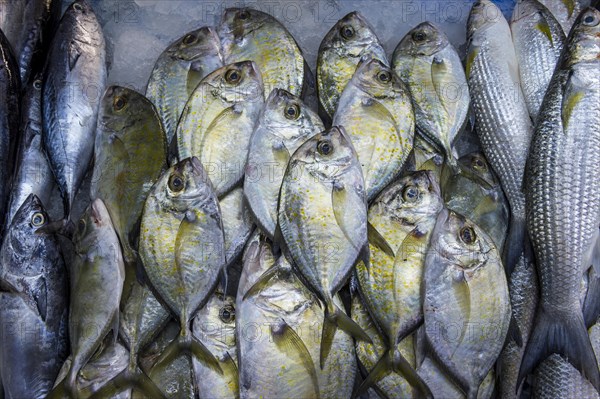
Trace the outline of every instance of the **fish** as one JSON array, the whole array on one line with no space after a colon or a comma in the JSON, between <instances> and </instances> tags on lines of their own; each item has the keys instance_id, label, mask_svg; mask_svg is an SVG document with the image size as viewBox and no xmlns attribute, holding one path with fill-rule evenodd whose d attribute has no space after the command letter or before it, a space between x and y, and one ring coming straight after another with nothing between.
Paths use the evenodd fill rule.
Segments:
<instances>
[{"instance_id":1,"label":"fish","mask_svg":"<svg viewBox=\"0 0 600 399\"><path fill-rule=\"evenodd\" d=\"M568 36L575 21L578 16L586 7L590 6L590 0L539 0L554 16L555 18L560 24L563 29L566 36Z\"/></svg>"},{"instance_id":2,"label":"fish","mask_svg":"<svg viewBox=\"0 0 600 399\"><path fill-rule=\"evenodd\" d=\"M47 49L61 15L62 9L62 0L3 0L0 4L0 28L5 34L12 46L19 68L20 81L25 85L30 84L30 79L42 70Z\"/></svg>"},{"instance_id":3,"label":"fish","mask_svg":"<svg viewBox=\"0 0 600 399\"><path fill-rule=\"evenodd\" d=\"M249 144L248 159L246 163L243 190L245 199L257 224L265 235L273 240L277 222L277 208L280 188L285 170L291 156L304 141L326 129L318 115L297 97L282 89L275 89L270 94L259 116Z\"/></svg>"},{"instance_id":4,"label":"fish","mask_svg":"<svg viewBox=\"0 0 600 399\"><path fill-rule=\"evenodd\" d=\"M331 354L320 368L319 364L323 313L317 298L297 277L285 256L274 254L272 243L261 234L255 233L248 243L243 259L244 263L236 300L236 338L238 353L240 398L279 397L326 398L351 397L356 371L356 361L352 337L339 330L326 339L330 340ZM253 289L258 281L271 270L275 270L271 279L258 290ZM343 306L337 294L332 300L336 306Z\"/></svg>"},{"instance_id":5,"label":"fish","mask_svg":"<svg viewBox=\"0 0 600 399\"><path fill-rule=\"evenodd\" d=\"M477 398L481 384L499 356L508 333L511 316L511 308L507 282L500 255L491 238L475 224L454 212L444 209L438 217L426 259L423 290L424 294L423 307L426 340L432 354L468 399Z\"/></svg>"},{"instance_id":6,"label":"fish","mask_svg":"<svg viewBox=\"0 0 600 399\"><path fill-rule=\"evenodd\" d=\"M203 27L187 33L172 43L164 50L156 61L147 84L145 95L155 106L167 136L167 141L170 143L176 133L177 124L187 101L204 77L224 65L220 42L216 29L212 27Z\"/></svg>"},{"instance_id":7,"label":"fish","mask_svg":"<svg viewBox=\"0 0 600 399\"><path fill-rule=\"evenodd\" d=\"M0 240L6 223L8 225L11 221L5 221L7 203L9 198L13 171L15 167L15 152L19 141L20 111L20 99L21 85L18 76L18 65L11 48L11 46L3 32L0 29L0 51L3 55L0 59L0 98L2 98L2 107L0 111Z\"/></svg>"},{"instance_id":8,"label":"fish","mask_svg":"<svg viewBox=\"0 0 600 399\"><path fill-rule=\"evenodd\" d=\"M438 213L442 210L443 204L438 180L431 171L419 171L405 175L385 188L370 206L368 211L370 250L370 268L361 263L356 266L356 274L360 296L373 319L384 337L384 352L359 388L359 393L389 373L394 372L403 376L417 390L425 396L431 396L431 392L415 372L414 368L397 350L398 346L423 323L423 317L421 288L429 244L436 222Z\"/></svg>"},{"instance_id":9,"label":"fish","mask_svg":"<svg viewBox=\"0 0 600 399\"><path fill-rule=\"evenodd\" d=\"M107 382L121 371L126 369L128 364L129 354L128 350L118 342L105 347L100 353L89 361L82 369L77 376L77 384L81 389L78 398L98 398L98 394ZM56 381L56 385L60 384L68 374L69 368L72 362L72 358L70 355L61 369ZM129 393L124 392L111 396L111 399L130 399Z\"/></svg>"},{"instance_id":10,"label":"fish","mask_svg":"<svg viewBox=\"0 0 600 399\"><path fill-rule=\"evenodd\" d=\"M533 126L521 87L518 65L509 25L496 5L489 0L478 0L472 7L468 21L468 52L466 62L466 74L474 112L476 130L486 158L499 179L510 206L511 215L508 235L503 250L503 259L508 275L512 272L521 255L526 251L530 253L526 230L525 211L525 195L522 189L524 172L533 131Z\"/></svg>"},{"instance_id":11,"label":"fish","mask_svg":"<svg viewBox=\"0 0 600 399\"><path fill-rule=\"evenodd\" d=\"M127 277L126 282L126 296L135 277L138 260L137 250L138 230L144 203L153 185L167 166L167 143L165 133L155 108L147 98L133 90L119 86L110 86L106 90L100 103L100 107L94 147L94 163L90 188L90 198L101 198L109 211L112 222L119 237L126 266Z\"/></svg>"},{"instance_id":12,"label":"fish","mask_svg":"<svg viewBox=\"0 0 600 399\"><path fill-rule=\"evenodd\" d=\"M75 197L87 172L94 150L94 137L98 114L98 107L106 82L107 74L105 41L101 26L90 4L85 0L77 0L68 7L60 22L55 36L50 47L43 79L42 94L42 134L44 149L62 196L65 220L69 218Z\"/></svg>"},{"instance_id":13,"label":"fish","mask_svg":"<svg viewBox=\"0 0 600 399\"><path fill-rule=\"evenodd\" d=\"M536 120L543 100L565 42L566 38L561 26L548 9L537 0L520 0L515 6L510 23L511 33L519 67L521 86L532 121Z\"/></svg>"},{"instance_id":14,"label":"fish","mask_svg":"<svg viewBox=\"0 0 600 399\"><path fill-rule=\"evenodd\" d=\"M222 376L195 359L192 359L196 389L202 397L227 398L239 398L237 356L237 349L235 337L236 321L235 298L224 295L219 287L210 298L206 306L199 310L193 322L193 334L200 341L216 356L223 372Z\"/></svg>"},{"instance_id":15,"label":"fish","mask_svg":"<svg viewBox=\"0 0 600 399\"><path fill-rule=\"evenodd\" d=\"M68 313L68 285L67 272L58 241L53 234L36 234L36 230L50 223L49 217L40 199L31 193L17 211L13 220L7 231L0 253L0 324L2 328L2 344L0 348L0 373L3 383L3 389L7 398L45 398L53 386L54 381L68 353L68 337L67 333Z\"/></svg>"},{"instance_id":16,"label":"fish","mask_svg":"<svg viewBox=\"0 0 600 399\"><path fill-rule=\"evenodd\" d=\"M68 328L72 361L65 379L50 392L49 398L67 397L76 398L80 388L77 384L79 372L90 360L108 335L112 334L113 343L116 340L119 328L119 307L125 276L124 263L117 235L112 224L108 210L102 200L96 199L87 208L83 216L77 223L77 229L73 236L75 255L70 265L70 295Z\"/></svg>"},{"instance_id":17,"label":"fish","mask_svg":"<svg viewBox=\"0 0 600 399\"><path fill-rule=\"evenodd\" d=\"M364 176L368 202L370 203L382 189L400 173L412 149L415 127L415 117L409 92L405 84L383 63L375 58L360 63L355 73L342 94L332 122L334 126L344 126L358 155Z\"/></svg>"},{"instance_id":18,"label":"fish","mask_svg":"<svg viewBox=\"0 0 600 399\"><path fill-rule=\"evenodd\" d=\"M535 324L524 355L519 374L519 381L532 372L536 365L553 353L564 356L600 392L600 375L584 322L579 291L582 276L592 263L589 249L594 245L600 223L600 173L596 166L600 161L600 82L597 72L600 65L600 11L589 7L581 13L574 25L543 102L535 132L527 165L527 225L533 246L540 283L540 300L536 311Z\"/></svg>"},{"instance_id":19,"label":"fish","mask_svg":"<svg viewBox=\"0 0 600 399\"><path fill-rule=\"evenodd\" d=\"M228 265L240 258L246 243L250 237L254 229L254 223L249 209L244 199L243 191L241 187L237 187L219 200L219 206L221 210L225 248L225 255Z\"/></svg>"},{"instance_id":20,"label":"fish","mask_svg":"<svg viewBox=\"0 0 600 399\"><path fill-rule=\"evenodd\" d=\"M361 370L365 370L361 374L366 378L369 372L374 368L378 361L387 350L387 344L361 300L359 295L352 296L351 310L352 318L370 337L374 344L370 344L363 341L356 341L355 345L355 349ZM386 398L415 397L415 391L406 379L396 373L389 373L374 384L368 392L374 391L375 395L369 395L369 398L373 397L378 398ZM397 345L397 349L400 353L413 368L415 367L415 358L413 336L409 335Z\"/></svg>"},{"instance_id":21,"label":"fish","mask_svg":"<svg viewBox=\"0 0 600 399\"><path fill-rule=\"evenodd\" d=\"M54 187L54 179L47 160L42 148L41 105L41 90L42 86L41 75L31 83L28 84L22 98L22 118L20 128L20 141L17 151L15 164L16 164L8 208L5 219L6 225L10 224L17 211L30 194L35 194L43 204L49 204L51 193Z\"/></svg>"},{"instance_id":22,"label":"fish","mask_svg":"<svg viewBox=\"0 0 600 399\"><path fill-rule=\"evenodd\" d=\"M185 159L174 165L164 172L155 184L146 201L141 222L139 248L144 269L151 285L164 305L177 317L180 323L180 335L164 350L155 367L162 369L183 352L191 353L213 369L222 372L215 357L203 344L193 337L190 330L193 317L197 310L207 302L226 266L223 224L218 200L206 172L198 159L194 157Z\"/></svg>"},{"instance_id":23,"label":"fish","mask_svg":"<svg viewBox=\"0 0 600 399\"><path fill-rule=\"evenodd\" d=\"M318 51L316 75L320 114L324 122L329 125L337 109L342 93L354 74L360 61L364 59L378 59L384 64L388 64L385 51L372 27L362 14L354 10L342 18L332 27L322 40Z\"/></svg>"},{"instance_id":24,"label":"fish","mask_svg":"<svg viewBox=\"0 0 600 399\"><path fill-rule=\"evenodd\" d=\"M224 11L218 30L225 64L230 64L248 60L253 61L261 75L264 86L264 95L268 96L275 88L283 89L298 97L302 96L306 89L306 75L309 71L301 50L294 38L284 26L273 16L253 8L229 8Z\"/></svg>"},{"instance_id":25,"label":"fish","mask_svg":"<svg viewBox=\"0 0 600 399\"><path fill-rule=\"evenodd\" d=\"M600 398L598 392L592 384L582 376L578 370L573 365L558 354L553 353L537 367L534 375L535 379L533 386L533 397L542 399L559 398L584 398L595 399Z\"/></svg>"},{"instance_id":26,"label":"fish","mask_svg":"<svg viewBox=\"0 0 600 399\"><path fill-rule=\"evenodd\" d=\"M457 154L453 144L466 123L470 104L470 97L465 73L457 51L440 28L431 22L423 22L407 33L395 49L392 58L392 68L400 79L405 83L411 94L413 101L417 131L443 153L448 164L457 169Z\"/></svg>"},{"instance_id":27,"label":"fish","mask_svg":"<svg viewBox=\"0 0 600 399\"><path fill-rule=\"evenodd\" d=\"M450 177L443 186L444 200L447 208L461 214L484 230L494 241L497 248L503 248L508 228L509 212L509 205L496 175L482 153L476 152L462 156L458 162L462 170L468 171L468 173L461 173Z\"/></svg>"},{"instance_id":28,"label":"fish","mask_svg":"<svg viewBox=\"0 0 600 399\"><path fill-rule=\"evenodd\" d=\"M366 193L362 173L356 152L349 138L342 127L334 127L312 137L299 147L290 159L283 179L278 206L278 231L276 240L305 283L323 303L325 315L323 326L320 361L322 369L329 351L329 339L338 327L357 338L369 341L368 336L333 302L333 298L345 283L359 258L368 263L367 217ZM354 210L349 214L348 209Z\"/></svg>"},{"instance_id":29,"label":"fish","mask_svg":"<svg viewBox=\"0 0 600 399\"><path fill-rule=\"evenodd\" d=\"M251 61L243 61L220 68L206 76L193 92L183 110L177 129L178 154L180 160L194 156L199 158L213 183L216 194L220 198L242 182L249 144L256 120L264 102L261 76L256 64Z\"/></svg>"}]
</instances>

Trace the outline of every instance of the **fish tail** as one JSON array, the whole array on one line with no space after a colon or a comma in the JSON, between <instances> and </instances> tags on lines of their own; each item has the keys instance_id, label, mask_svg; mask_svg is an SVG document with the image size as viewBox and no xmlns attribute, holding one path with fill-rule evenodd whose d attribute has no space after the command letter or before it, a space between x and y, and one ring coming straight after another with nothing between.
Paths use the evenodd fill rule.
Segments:
<instances>
[{"instance_id":1,"label":"fish tail","mask_svg":"<svg viewBox=\"0 0 600 399\"><path fill-rule=\"evenodd\" d=\"M553 353L560 354L576 368L600 393L600 374L593 349L586 329L581 311L571 312L562 312L550 311L541 303L538 309L535 325L526 347L519 372L517 386L521 385L522 380L533 371L535 367Z\"/></svg>"},{"instance_id":2,"label":"fish tail","mask_svg":"<svg viewBox=\"0 0 600 399\"><path fill-rule=\"evenodd\" d=\"M128 389L136 388L138 390L143 394L145 398L154 399L164 399L165 396L150 378L142 371L137 367L133 370L127 368L122 371L116 376L107 382L98 390L90 395L89 394L89 399L100 399L112 397Z\"/></svg>"},{"instance_id":3,"label":"fish tail","mask_svg":"<svg viewBox=\"0 0 600 399\"><path fill-rule=\"evenodd\" d=\"M325 362L331 348L336 330L339 328L355 338L367 342L372 343L371 339L366 332L331 301L326 307L321 339L320 358L320 363L321 369L323 369Z\"/></svg>"},{"instance_id":4,"label":"fish tail","mask_svg":"<svg viewBox=\"0 0 600 399\"><path fill-rule=\"evenodd\" d=\"M516 218L511 216L511 220L507 237L504 245L502 257L507 277L510 276L513 270L514 270L522 255L526 257L526 261L532 260L532 251L527 249L530 249L529 239L526 228L526 223L524 219Z\"/></svg>"},{"instance_id":5,"label":"fish tail","mask_svg":"<svg viewBox=\"0 0 600 399\"><path fill-rule=\"evenodd\" d=\"M221 375L223 375L223 371L220 366L218 361L205 345L196 338L192 336L189 329L185 330L182 329L180 335L165 348L157 360L152 369L164 369L170 365L173 361L183 354L189 354L196 357L201 362Z\"/></svg>"},{"instance_id":6,"label":"fish tail","mask_svg":"<svg viewBox=\"0 0 600 399\"><path fill-rule=\"evenodd\" d=\"M353 396L358 397L365 393L371 387L384 377L393 372L405 378L413 388L417 389L420 393L419 397L433 398L433 395L426 383L421 378L416 371L400 352L395 344L395 350L387 349L363 381Z\"/></svg>"}]
</instances>

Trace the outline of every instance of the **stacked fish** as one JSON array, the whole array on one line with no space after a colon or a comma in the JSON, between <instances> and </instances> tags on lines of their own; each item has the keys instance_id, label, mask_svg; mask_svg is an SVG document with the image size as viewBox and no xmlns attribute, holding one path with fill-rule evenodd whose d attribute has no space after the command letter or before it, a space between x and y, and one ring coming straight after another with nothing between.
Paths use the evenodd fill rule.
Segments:
<instances>
[{"instance_id":1,"label":"stacked fish","mask_svg":"<svg viewBox=\"0 0 600 399\"><path fill-rule=\"evenodd\" d=\"M491 0L478 0L472 7L467 26L467 51L464 61L437 25L424 21L401 39L390 60L370 24L356 11L338 21L320 43L315 80L295 39L273 16L248 8L227 9L218 27L202 27L173 42L156 61L145 95L121 86L107 86L106 48L101 26L87 0L75 0L60 19L60 0L0 2L0 93L0 216L2 245L0 255L0 391L6 398L410 398L599 398L600 333L600 12L584 1L518 0L510 24ZM63 217L49 219L58 204Z\"/></svg>"}]
</instances>

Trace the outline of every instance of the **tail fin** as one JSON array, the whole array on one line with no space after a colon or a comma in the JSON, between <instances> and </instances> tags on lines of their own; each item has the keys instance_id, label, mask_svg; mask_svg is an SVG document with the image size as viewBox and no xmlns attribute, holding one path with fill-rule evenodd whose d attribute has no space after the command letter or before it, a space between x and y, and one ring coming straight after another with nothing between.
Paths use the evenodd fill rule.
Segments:
<instances>
[{"instance_id":1,"label":"tail fin","mask_svg":"<svg viewBox=\"0 0 600 399\"><path fill-rule=\"evenodd\" d=\"M320 351L320 367L323 369L327 357L330 351L337 328L339 328L355 338L372 344L372 340L365 331L340 309L334 304L332 303L326 307L323 323Z\"/></svg>"},{"instance_id":2,"label":"tail fin","mask_svg":"<svg viewBox=\"0 0 600 399\"><path fill-rule=\"evenodd\" d=\"M153 368L161 369L165 368L181 355L187 353L195 357L210 368L222 375L223 372L218 361L205 345L196 338L191 335L190 331L182 331L182 333L165 348L157 360Z\"/></svg>"},{"instance_id":3,"label":"tail fin","mask_svg":"<svg viewBox=\"0 0 600 399\"><path fill-rule=\"evenodd\" d=\"M507 237L505 242L502 256L507 276L510 276L517 264L522 254L526 256L529 251L525 251L528 246L529 238L526 231L526 223L524 219L518 219L511 216L511 220Z\"/></svg>"},{"instance_id":4,"label":"tail fin","mask_svg":"<svg viewBox=\"0 0 600 399\"><path fill-rule=\"evenodd\" d=\"M139 369L131 371L128 367L116 376L107 382L98 390L90 395L84 395L84 397L89 397L89 399L100 399L112 397L125 390L133 388L137 389L142 393L144 398L155 399L162 399L166 398L162 392L146 374ZM82 395L87 392L82 391Z\"/></svg>"},{"instance_id":5,"label":"tail fin","mask_svg":"<svg viewBox=\"0 0 600 399\"><path fill-rule=\"evenodd\" d=\"M382 356L359 387L354 396L355 398L360 396L376 383L390 373L394 372L406 379L410 385L419 391L423 397L430 398L434 398L429 388L406 359L402 355L398 350L393 351L388 349Z\"/></svg>"},{"instance_id":6,"label":"tail fin","mask_svg":"<svg viewBox=\"0 0 600 399\"><path fill-rule=\"evenodd\" d=\"M581 311L575 312L563 312L559 314L547 310L544 305L540 304L534 328L527 345L520 367L517 387L521 384L522 380L533 371L536 366L553 353L562 355L587 379L593 384L596 390L600 391L600 374L592 346L586 329Z\"/></svg>"}]
</instances>

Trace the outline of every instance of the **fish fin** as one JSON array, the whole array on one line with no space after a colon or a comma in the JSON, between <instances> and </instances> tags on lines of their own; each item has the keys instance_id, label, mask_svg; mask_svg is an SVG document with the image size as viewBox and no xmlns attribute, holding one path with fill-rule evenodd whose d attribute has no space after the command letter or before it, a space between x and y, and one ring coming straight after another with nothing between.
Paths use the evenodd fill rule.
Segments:
<instances>
[{"instance_id":1,"label":"fish fin","mask_svg":"<svg viewBox=\"0 0 600 399\"><path fill-rule=\"evenodd\" d=\"M37 306L38 312L41 318L45 323L47 315L47 288L46 281L43 277L39 280L41 280L35 292L33 292L33 298Z\"/></svg>"},{"instance_id":2,"label":"fish fin","mask_svg":"<svg viewBox=\"0 0 600 399\"><path fill-rule=\"evenodd\" d=\"M127 368L105 383L100 389L94 392L90 392L91 386L81 390L80 392L82 396L91 399L98 399L111 398L125 390L135 388L143 393L144 398L153 399L162 399L166 398L165 396L150 378L143 373L139 368L134 372Z\"/></svg>"},{"instance_id":3,"label":"fish fin","mask_svg":"<svg viewBox=\"0 0 600 399\"><path fill-rule=\"evenodd\" d=\"M223 372L216 357L197 339L191 336L191 334L188 330L185 336L181 334L166 347L156 361L152 369L164 370L169 365L177 358L183 354L187 353L192 355L207 366L221 375L223 374Z\"/></svg>"},{"instance_id":4,"label":"fish fin","mask_svg":"<svg viewBox=\"0 0 600 399\"><path fill-rule=\"evenodd\" d=\"M600 235L596 235L591 248L584 258L584 265L591 265L588 272L588 289L583 308L584 320L588 328L596 322L600 316Z\"/></svg>"},{"instance_id":5,"label":"fish fin","mask_svg":"<svg viewBox=\"0 0 600 399\"><path fill-rule=\"evenodd\" d=\"M403 168L404 171L416 171L417 166L416 164L416 160L414 148L409 152L409 153L406 160L404 165Z\"/></svg>"},{"instance_id":6,"label":"fish fin","mask_svg":"<svg viewBox=\"0 0 600 399\"><path fill-rule=\"evenodd\" d=\"M368 242L363 246L363 247L360 252L357 259L358 261L362 261L368 273L370 272L370 250Z\"/></svg>"},{"instance_id":7,"label":"fish fin","mask_svg":"<svg viewBox=\"0 0 600 399\"><path fill-rule=\"evenodd\" d=\"M279 223L277 223L276 226L272 242L272 251L273 255L277 257L281 255L283 247L284 247L284 240Z\"/></svg>"},{"instance_id":8,"label":"fish fin","mask_svg":"<svg viewBox=\"0 0 600 399\"><path fill-rule=\"evenodd\" d=\"M300 359L304 367L310 376L317 399L320 396L318 380L315 366L310 353L299 335L282 319L280 319L279 323L270 325L271 335L275 344L281 350L289 357L293 359Z\"/></svg>"},{"instance_id":9,"label":"fish fin","mask_svg":"<svg viewBox=\"0 0 600 399\"><path fill-rule=\"evenodd\" d=\"M525 220L517 219L511 216L511 219L503 250L502 257L507 277L510 276L520 259L525 253L525 249L527 245L528 237L526 230L526 224Z\"/></svg>"},{"instance_id":10,"label":"fish fin","mask_svg":"<svg viewBox=\"0 0 600 399\"><path fill-rule=\"evenodd\" d=\"M536 24L535 28L545 35L546 37L550 42L553 47L554 45L554 41L552 37L552 35L549 24L548 23L545 19L542 19L541 21Z\"/></svg>"},{"instance_id":11,"label":"fish fin","mask_svg":"<svg viewBox=\"0 0 600 399\"><path fill-rule=\"evenodd\" d=\"M237 377L238 375L238 368L234 360L228 351L225 354L225 361L224 359L225 368L230 375Z\"/></svg>"},{"instance_id":12,"label":"fish fin","mask_svg":"<svg viewBox=\"0 0 600 399\"><path fill-rule=\"evenodd\" d=\"M268 269L260 276L258 278L250 288L246 292L243 296L243 300L246 300L250 296L256 294L264 289L270 281L270 280L276 276L279 270L278 266L274 265Z\"/></svg>"},{"instance_id":13,"label":"fish fin","mask_svg":"<svg viewBox=\"0 0 600 399\"><path fill-rule=\"evenodd\" d=\"M565 86L567 88L563 96L561 107L561 118L562 122L563 132L567 133L566 132L569 126L571 116L575 108L583 99L585 95L584 91L579 91L568 88L574 85L570 85L568 81ZM572 71L568 78L569 82L573 77Z\"/></svg>"},{"instance_id":14,"label":"fish fin","mask_svg":"<svg viewBox=\"0 0 600 399\"><path fill-rule=\"evenodd\" d=\"M320 366L322 370L330 350L337 328L339 328L358 340L364 341L372 344L373 343L370 337L360 326L349 317L338 307L332 303L326 306L326 308L322 331L320 355ZM328 308L333 309L328 311Z\"/></svg>"},{"instance_id":15,"label":"fish fin","mask_svg":"<svg viewBox=\"0 0 600 399\"><path fill-rule=\"evenodd\" d=\"M567 9L568 13L568 17L571 18L575 9L575 0L562 0L562 2L565 6Z\"/></svg>"},{"instance_id":16,"label":"fish fin","mask_svg":"<svg viewBox=\"0 0 600 399\"><path fill-rule=\"evenodd\" d=\"M478 54L478 49L474 48L471 48L467 55L465 65L466 77L469 78L472 66L474 61Z\"/></svg>"},{"instance_id":17,"label":"fish fin","mask_svg":"<svg viewBox=\"0 0 600 399\"><path fill-rule=\"evenodd\" d=\"M74 46L73 45L69 45L68 51L69 63L69 70L72 71L76 65L81 55L81 52Z\"/></svg>"},{"instance_id":18,"label":"fish fin","mask_svg":"<svg viewBox=\"0 0 600 399\"><path fill-rule=\"evenodd\" d=\"M523 340L521 332L517 322L514 316L511 311L511 316L509 324L508 331L506 339L506 342L514 341L518 347L522 347L523 345Z\"/></svg>"},{"instance_id":19,"label":"fish fin","mask_svg":"<svg viewBox=\"0 0 600 399\"><path fill-rule=\"evenodd\" d=\"M373 245L383 251L384 253L392 258L396 257L394 251L385 239L371 223L367 221L367 227L368 239L369 243Z\"/></svg>"},{"instance_id":20,"label":"fish fin","mask_svg":"<svg viewBox=\"0 0 600 399\"><path fill-rule=\"evenodd\" d=\"M600 374L591 342L581 312L563 312L559 313L547 311L542 303L538 308L535 325L527 344L521 363L517 384L519 386L525 377L531 373L535 367L553 353L560 354L578 370L584 378L588 379L596 389L600 392Z\"/></svg>"},{"instance_id":21,"label":"fish fin","mask_svg":"<svg viewBox=\"0 0 600 399\"><path fill-rule=\"evenodd\" d=\"M434 398L427 384L423 381L414 368L402 355L399 350L392 351L388 349L379 360L360 386L354 398L365 392L370 387L390 373L394 372L405 379L411 386L419 391L421 395L418 397Z\"/></svg>"}]
</instances>

